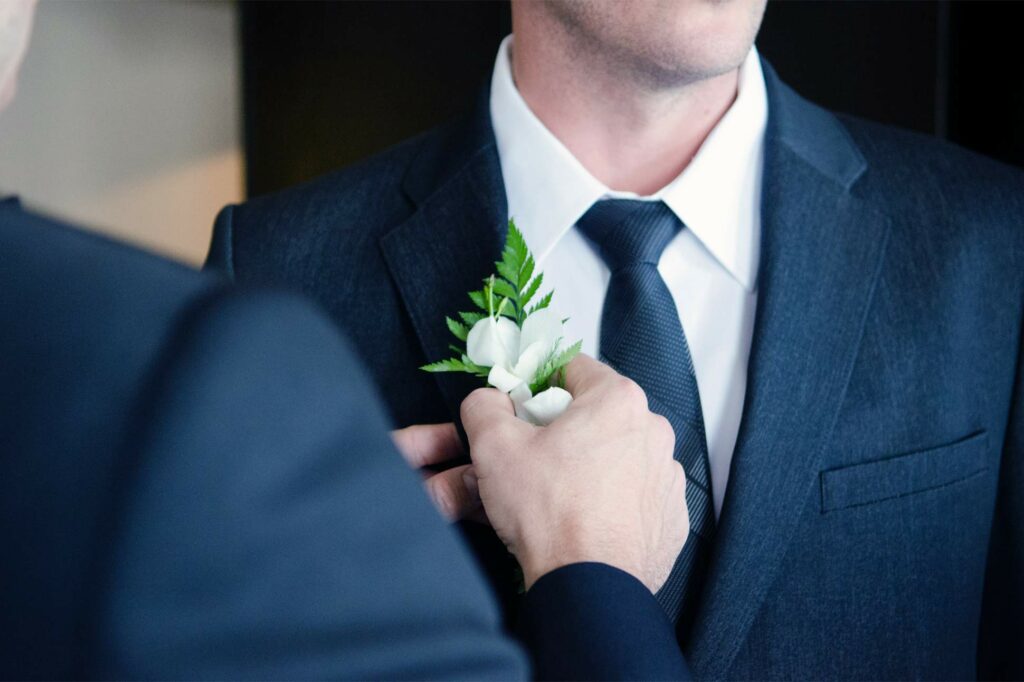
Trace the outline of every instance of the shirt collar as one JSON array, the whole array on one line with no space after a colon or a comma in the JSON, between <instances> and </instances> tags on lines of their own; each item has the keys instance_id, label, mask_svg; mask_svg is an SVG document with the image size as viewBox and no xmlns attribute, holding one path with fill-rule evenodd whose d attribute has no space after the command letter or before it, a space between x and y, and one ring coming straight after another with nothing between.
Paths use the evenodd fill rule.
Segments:
<instances>
[{"instance_id":1,"label":"shirt collar","mask_svg":"<svg viewBox=\"0 0 1024 682\"><path fill-rule=\"evenodd\" d=\"M646 199L663 200L714 257L746 290L752 291L756 282L760 235L760 191L764 133L767 121L767 95L757 50L753 47L740 68L737 98L707 138L686 169L668 185ZM505 38L499 49L491 82L490 112L506 190L510 218L515 220L540 264L559 241L597 200L604 198L639 198L635 194L611 191L588 171L532 112L515 87L511 67L512 35Z\"/></svg>"}]
</instances>

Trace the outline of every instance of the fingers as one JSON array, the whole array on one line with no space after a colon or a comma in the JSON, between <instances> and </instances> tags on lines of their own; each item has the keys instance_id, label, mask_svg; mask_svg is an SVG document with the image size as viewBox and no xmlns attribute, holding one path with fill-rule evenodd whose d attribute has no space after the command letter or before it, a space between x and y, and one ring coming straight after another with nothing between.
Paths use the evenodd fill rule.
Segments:
<instances>
[{"instance_id":1,"label":"fingers","mask_svg":"<svg viewBox=\"0 0 1024 682\"><path fill-rule=\"evenodd\" d=\"M467 482L476 480L471 474L471 465L462 465L445 471L428 478L424 482L428 494L439 512L448 520L455 521L467 518L479 518L481 505L477 490L471 483L468 487Z\"/></svg>"},{"instance_id":2,"label":"fingers","mask_svg":"<svg viewBox=\"0 0 1024 682\"><path fill-rule=\"evenodd\" d=\"M611 410L616 418L627 414L637 418L648 413L648 401L645 393L640 386L611 367L590 357L580 354L567 366L566 379L566 387L574 398L568 411L586 415L588 419L601 419L603 414L606 418Z\"/></svg>"},{"instance_id":3,"label":"fingers","mask_svg":"<svg viewBox=\"0 0 1024 682\"><path fill-rule=\"evenodd\" d=\"M478 507L463 518L487 525L491 525L479 494L479 481L473 465L469 465L463 474L462 479L466 489L471 498L477 501Z\"/></svg>"},{"instance_id":4,"label":"fingers","mask_svg":"<svg viewBox=\"0 0 1024 682\"><path fill-rule=\"evenodd\" d=\"M394 431L390 434L396 446L410 466L417 469L425 466L442 463L455 458L463 454L463 446L455 425L451 423L438 424L415 425Z\"/></svg>"},{"instance_id":5,"label":"fingers","mask_svg":"<svg viewBox=\"0 0 1024 682\"><path fill-rule=\"evenodd\" d=\"M584 394L616 374L613 369L593 358L584 354L579 354L565 367L565 375L566 389L573 395L574 399Z\"/></svg>"},{"instance_id":6,"label":"fingers","mask_svg":"<svg viewBox=\"0 0 1024 682\"><path fill-rule=\"evenodd\" d=\"M475 436L499 424L516 421L514 408L510 398L505 394L495 389L485 388L473 391L463 402L461 406L461 414L463 425L469 438L472 443Z\"/></svg>"},{"instance_id":7,"label":"fingers","mask_svg":"<svg viewBox=\"0 0 1024 682\"><path fill-rule=\"evenodd\" d=\"M433 475L427 469L423 484L436 509L448 520L456 521L465 519L488 523L481 504L475 476L471 465L462 465ZM463 445L453 422L443 424L416 425L393 431L391 435L396 446L410 466L417 469L451 460L463 454Z\"/></svg>"}]
</instances>

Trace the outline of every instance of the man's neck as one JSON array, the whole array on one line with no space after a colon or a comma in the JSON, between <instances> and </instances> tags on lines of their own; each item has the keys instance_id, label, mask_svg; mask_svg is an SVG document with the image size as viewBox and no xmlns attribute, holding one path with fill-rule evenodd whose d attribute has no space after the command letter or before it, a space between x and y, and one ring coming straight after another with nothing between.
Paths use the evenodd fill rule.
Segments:
<instances>
[{"instance_id":1,"label":"man's neck","mask_svg":"<svg viewBox=\"0 0 1024 682\"><path fill-rule=\"evenodd\" d=\"M512 66L517 88L533 112L591 174L610 189L645 195L653 194L669 183L686 168L708 135L736 99L739 69L711 78L671 88L653 87L612 68L564 50L552 49L543 40L526 46L518 35L512 51Z\"/></svg>"}]
</instances>

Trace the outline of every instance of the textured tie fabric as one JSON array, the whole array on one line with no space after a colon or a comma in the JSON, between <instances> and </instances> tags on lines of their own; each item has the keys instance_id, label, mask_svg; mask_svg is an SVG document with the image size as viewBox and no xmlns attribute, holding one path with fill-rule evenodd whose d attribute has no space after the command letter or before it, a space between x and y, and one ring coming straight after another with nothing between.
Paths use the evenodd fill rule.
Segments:
<instances>
[{"instance_id":1,"label":"textured tie fabric","mask_svg":"<svg viewBox=\"0 0 1024 682\"><path fill-rule=\"evenodd\" d=\"M601 359L645 389L651 410L667 418L676 432L675 459L682 464L687 478L686 502L690 518L690 535L657 599L684 635L690 628L715 528L708 456L701 404L690 353L673 298L656 267L664 249L683 226L681 222L663 202L628 200L603 200L596 203L577 224L577 228L597 247L612 273L603 308L600 339Z\"/></svg>"}]
</instances>

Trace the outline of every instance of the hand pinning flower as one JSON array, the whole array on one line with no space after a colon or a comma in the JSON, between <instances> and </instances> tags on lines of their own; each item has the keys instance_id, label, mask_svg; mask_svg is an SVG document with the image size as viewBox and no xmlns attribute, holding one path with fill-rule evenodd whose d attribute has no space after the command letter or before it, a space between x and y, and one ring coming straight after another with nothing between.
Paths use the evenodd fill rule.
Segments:
<instances>
[{"instance_id":1,"label":"hand pinning flower","mask_svg":"<svg viewBox=\"0 0 1024 682\"><path fill-rule=\"evenodd\" d=\"M501 261L496 262L497 274L486 278L483 289L468 294L480 312L459 312L462 322L446 317L448 328L458 340L465 343L465 348L450 346L458 356L421 367L428 372L466 372L487 379L488 384L509 394L519 418L537 425L547 425L564 412L573 399L563 387L563 369L581 349L581 341L567 347L564 343L563 321L549 308L554 292L547 293L532 306L528 306L542 285L543 273L534 276L535 261L514 221L510 220L508 234Z\"/></svg>"}]
</instances>

